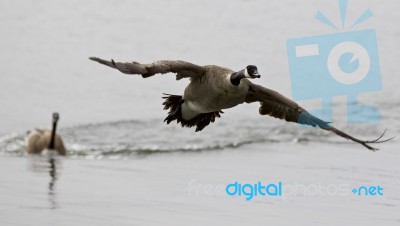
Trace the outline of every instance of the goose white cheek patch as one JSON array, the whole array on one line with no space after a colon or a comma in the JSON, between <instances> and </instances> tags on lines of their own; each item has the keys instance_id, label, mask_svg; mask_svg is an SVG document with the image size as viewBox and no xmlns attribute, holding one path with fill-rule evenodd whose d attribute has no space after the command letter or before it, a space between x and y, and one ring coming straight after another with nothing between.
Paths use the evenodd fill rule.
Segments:
<instances>
[{"instance_id":1,"label":"goose white cheek patch","mask_svg":"<svg viewBox=\"0 0 400 226\"><path fill-rule=\"evenodd\" d=\"M247 67L245 70L244 68L245 74L246 79L247 78L251 78L251 77L248 72Z\"/></svg>"}]
</instances>

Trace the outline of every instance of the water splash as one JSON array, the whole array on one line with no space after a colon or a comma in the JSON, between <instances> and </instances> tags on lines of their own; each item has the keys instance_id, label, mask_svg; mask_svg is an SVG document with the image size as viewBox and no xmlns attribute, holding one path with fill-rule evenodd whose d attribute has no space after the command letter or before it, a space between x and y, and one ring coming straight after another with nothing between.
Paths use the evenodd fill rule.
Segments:
<instances>
[{"instance_id":1,"label":"water splash","mask_svg":"<svg viewBox=\"0 0 400 226\"><path fill-rule=\"evenodd\" d=\"M273 143L281 141L280 135L281 131L273 128L268 124L260 125L258 120L249 120L238 122L234 120L228 124L221 122L217 125L207 128L207 133L195 133L192 129L182 128L177 125L165 125L161 119L143 121L127 120L112 122L80 125L73 127L60 129L60 134L63 138L67 148L69 157L78 158L96 159L109 158L130 158L157 153L184 152L190 152L219 150L243 147L243 146L255 143ZM21 156L25 155L24 133L14 134L0 138L0 155L7 154ZM287 138L282 140L291 141L290 132Z\"/></svg>"},{"instance_id":2,"label":"water splash","mask_svg":"<svg viewBox=\"0 0 400 226\"><path fill-rule=\"evenodd\" d=\"M63 138L68 151L68 158L95 159L127 159L138 158L154 154L163 154L183 152L198 152L231 149L245 149L251 145L261 145L267 149L275 144L319 142L352 145L348 141L325 131L313 128L305 129L299 129L296 124L289 124L276 120L261 119L257 117L239 121L235 119L217 122L206 129L206 132L196 133L192 130L175 125L164 124L160 119L142 121L126 120L94 124L86 124L60 129L60 134ZM25 156L25 147L24 143L25 133L15 133L0 138L0 155ZM340 128L351 134L361 137L373 135L381 131L373 126L366 128L349 126Z\"/></svg>"}]
</instances>

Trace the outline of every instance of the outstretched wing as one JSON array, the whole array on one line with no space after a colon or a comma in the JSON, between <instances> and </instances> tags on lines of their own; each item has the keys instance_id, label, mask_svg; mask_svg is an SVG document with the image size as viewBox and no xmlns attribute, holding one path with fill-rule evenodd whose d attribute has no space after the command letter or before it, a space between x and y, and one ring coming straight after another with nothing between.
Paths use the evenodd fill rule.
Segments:
<instances>
[{"instance_id":1,"label":"outstretched wing","mask_svg":"<svg viewBox=\"0 0 400 226\"><path fill-rule=\"evenodd\" d=\"M325 130L330 131L340 136L358 143L369 149L374 151L379 149L370 146L369 144L378 143L382 143L390 140L394 138L392 138L385 140L379 140L383 137L384 133L377 139L372 141L362 140L355 138L336 128L330 125L329 122L326 122L314 116L308 112L303 108L293 101L289 99L275 91L255 84L250 84L249 91L246 98L245 102L250 103L258 101L261 105L258 112L262 115L268 115L276 118L283 119L289 122L293 122L297 123L311 126L315 127L319 127Z\"/></svg>"},{"instance_id":2,"label":"outstretched wing","mask_svg":"<svg viewBox=\"0 0 400 226\"><path fill-rule=\"evenodd\" d=\"M120 62L116 62L113 60L109 61L105 60L95 57L90 57L89 59L100 63L119 70L121 72L127 74L140 74L144 78L150 77L156 74L174 73L178 74L176 76L177 80L188 77L194 78L195 77L199 77L203 75L205 71L204 67L187 62L178 60L179 61L165 60L158 61L148 64L141 64L137 62L125 62L127 63Z\"/></svg>"}]
</instances>

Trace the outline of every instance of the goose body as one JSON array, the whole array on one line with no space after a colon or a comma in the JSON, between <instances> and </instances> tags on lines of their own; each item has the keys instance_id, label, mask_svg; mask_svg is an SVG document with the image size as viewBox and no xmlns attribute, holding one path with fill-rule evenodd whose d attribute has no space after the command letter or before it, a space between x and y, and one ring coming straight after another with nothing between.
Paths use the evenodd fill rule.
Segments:
<instances>
[{"instance_id":1,"label":"goose body","mask_svg":"<svg viewBox=\"0 0 400 226\"><path fill-rule=\"evenodd\" d=\"M182 105L182 115L184 119L189 120L203 113L215 112L224 109L232 108L244 102L250 85L247 79L242 79L241 83L237 86L231 85L230 76L235 72L229 69L213 65L204 66L205 70L204 76L192 78L190 83L185 89L183 97L185 101Z\"/></svg>"},{"instance_id":2,"label":"goose body","mask_svg":"<svg viewBox=\"0 0 400 226\"><path fill-rule=\"evenodd\" d=\"M56 117L56 120L53 115L53 128L51 129L35 129L31 131L28 131L27 138L26 136L26 141L27 153L32 154L41 154L43 151L48 150L53 150L57 152L57 153L61 155L65 155L66 154L66 150L63 142L61 138L57 133L56 135L56 127L58 119L58 113Z\"/></svg>"},{"instance_id":3,"label":"goose body","mask_svg":"<svg viewBox=\"0 0 400 226\"><path fill-rule=\"evenodd\" d=\"M252 83L249 79L259 78L257 67L253 65L249 65L244 69L236 72L230 69L214 65L201 66L183 61L162 60L147 64L141 64L137 62L116 62L113 60L109 61L94 57L90 57L90 59L97 62L118 70L123 73L128 74L136 74L141 75L144 79L158 74L175 73L177 81L183 78L190 78L190 82L184 91L183 96L166 94L164 104L164 110L169 110L168 115L164 121L169 123L175 120L184 127L196 127L196 132L200 131L221 116L223 109L231 108L243 103L251 103L256 102L260 103L259 114L266 115L291 122L317 127L334 133L344 138L360 144L370 150L378 150L369 144L386 142L392 139L381 140L384 134L377 139L371 141L358 139L334 127L329 123L322 120L312 115L296 103L275 91Z\"/></svg>"}]
</instances>

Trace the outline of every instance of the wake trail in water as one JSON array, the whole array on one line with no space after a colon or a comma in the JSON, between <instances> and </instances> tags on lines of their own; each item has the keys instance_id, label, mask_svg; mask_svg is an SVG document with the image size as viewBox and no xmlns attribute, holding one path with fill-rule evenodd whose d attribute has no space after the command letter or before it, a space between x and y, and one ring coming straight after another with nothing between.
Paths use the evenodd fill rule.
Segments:
<instances>
[{"instance_id":1,"label":"wake trail in water","mask_svg":"<svg viewBox=\"0 0 400 226\"><path fill-rule=\"evenodd\" d=\"M154 119L142 121L132 120L125 120L93 124L85 124L59 130L66 144L69 157L94 159L111 158L133 158L140 156L160 153L208 151L239 148L252 144L263 145L267 146L278 143L300 142L305 143L309 141L338 144L345 144L350 142L322 130L313 128L300 128L295 124L287 124L277 121L262 121L258 118L249 118L243 121L233 120L228 123L219 122L210 126L203 131L197 133L192 130L175 125L167 125L158 119ZM16 133L0 137L0 154L8 154L21 156L25 155L25 133ZM373 136L380 130L375 126L366 126L361 127L346 126L345 130L360 137Z\"/></svg>"}]
</instances>

